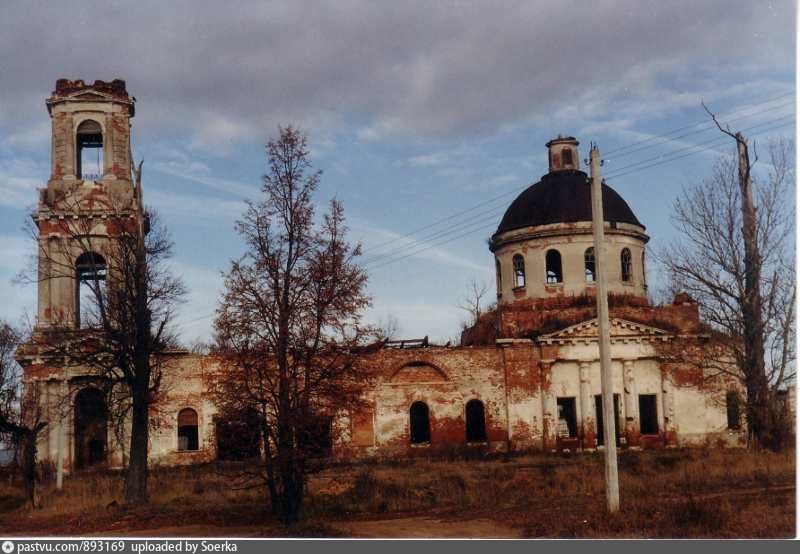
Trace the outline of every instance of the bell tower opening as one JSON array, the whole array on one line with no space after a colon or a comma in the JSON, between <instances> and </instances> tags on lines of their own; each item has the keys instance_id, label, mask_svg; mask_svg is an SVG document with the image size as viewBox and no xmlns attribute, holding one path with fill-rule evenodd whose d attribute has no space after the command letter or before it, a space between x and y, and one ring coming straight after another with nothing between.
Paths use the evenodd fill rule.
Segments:
<instances>
[{"instance_id":1,"label":"bell tower opening","mask_svg":"<svg viewBox=\"0 0 800 554\"><path fill-rule=\"evenodd\" d=\"M98 122L91 120L85 120L77 128L75 141L76 147L76 173L79 178L83 180L97 180L103 177L103 138L101 126Z\"/></svg>"},{"instance_id":2,"label":"bell tower opening","mask_svg":"<svg viewBox=\"0 0 800 554\"><path fill-rule=\"evenodd\" d=\"M570 136L566 137L559 136L555 139L549 141L546 145L549 151L549 172L569 170L580 170L580 163L578 147L579 143L575 138Z\"/></svg>"}]
</instances>

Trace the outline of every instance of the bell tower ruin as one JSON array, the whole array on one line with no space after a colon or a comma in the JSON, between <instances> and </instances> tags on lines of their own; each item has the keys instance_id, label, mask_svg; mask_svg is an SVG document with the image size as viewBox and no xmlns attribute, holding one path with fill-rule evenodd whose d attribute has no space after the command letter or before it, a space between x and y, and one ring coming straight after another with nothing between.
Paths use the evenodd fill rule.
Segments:
<instances>
[{"instance_id":1,"label":"bell tower ruin","mask_svg":"<svg viewBox=\"0 0 800 554\"><path fill-rule=\"evenodd\" d=\"M92 286L103 286L110 268L103 250L107 248L110 240L123 229L140 227L143 220L142 197L140 187L132 178L130 133L135 101L127 92L125 81L117 79L110 82L98 81L88 84L81 80L58 79L53 93L45 102L52 121L51 174L45 188L41 189L37 209L32 217L38 230L39 245L37 331L55 327L77 328L81 326L81 299Z\"/></svg>"}]
</instances>

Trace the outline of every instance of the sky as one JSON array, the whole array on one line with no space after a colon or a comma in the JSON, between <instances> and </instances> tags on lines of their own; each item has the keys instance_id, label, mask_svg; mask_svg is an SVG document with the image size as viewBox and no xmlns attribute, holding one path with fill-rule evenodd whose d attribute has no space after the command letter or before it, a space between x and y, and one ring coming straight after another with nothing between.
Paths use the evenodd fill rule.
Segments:
<instances>
[{"instance_id":1,"label":"sky","mask_svg":"<svg viewBox=\"0 0 800 554\"><path fill-rule=\"evenodd\" d=\"M700 104L701 99L727 123L764 145L769 138L795 135L795 2L629 0L486 2L198 2L53 2L4 0L0 5L0 299L0 318L13 321L35 317L35 289L12 283L35 249L22 227L49 175L50 122L44 103L58 79L124 79L137 104L132 133L134 157L144 160L143 181L146 202L161 214L176 242L172 268L185 279L189 292L175 323L186 344L210 339L224 270L244 249L234 227L247 199L258 199L265 165L264 146L280 125L297 124L308 134L314 166L324 171L316 201L321 211L334 195L343 202L352 241L362 243L373 304L365 316L379 325L396 320L398 337L453 341L466 314L458 307L472 278L494 287L493 259L486 242L515 196L547 172L546 142L560 134L578 137L583 158L593 140L601 150L607 182L621 194L647 228L652 249L680 237L670 220L672 203L681 190L707 176L715 160L735 145L711 126ZM652 290L662 282L658 266L647 267Z\"/></svg>"}]
</instances>

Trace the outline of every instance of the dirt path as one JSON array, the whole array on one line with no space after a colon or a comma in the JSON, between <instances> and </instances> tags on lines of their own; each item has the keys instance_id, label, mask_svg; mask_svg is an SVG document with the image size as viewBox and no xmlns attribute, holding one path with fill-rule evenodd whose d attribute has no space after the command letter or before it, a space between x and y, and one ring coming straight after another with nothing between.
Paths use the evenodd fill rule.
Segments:
<instances>
[{"instance_id":1,"label":"dirt path","mask_svg":"<svg viewBox=\"0 0 800 554\"><path fill-rule=\"evenodd\" d=\"M133 530L107 530L86 536L107 537L121 537L125 538L140 537L157 537L162 538L185 537L193 537L248 538L275 536L268 527L258 526L225 526L203 525L188 525L184 526L173 526Z\"/></svg>"},{"instance_id":2,"label":"dirt path","mask_svg":"<svg viewBox=\"0 0 800 554\"><path fill-rule=\"evenodd\" d=\"M347 537L364 538L513 538L521 537L520 531L508 526L486 518L461 520L439 519L427 517L406 517L393 519L350 521L346 522L327 522L328 526ZM90 535L108 537L118 536L131 537L235 537L247 538L276 536L276 529L262 526L237 526L187 525L135 530L107 530Z\"/></svg>"},{"instance_id":3,"label":"dirt path","mask_svg":"<svg viewBox=\"0 0 800 554\"><path fill-rule=\"evenodd\" d=\"M330 526L340 530L348 536L362 538L426 538L430 537L441 538L518 538L522 536L519 530L493 520L484 518L461 520L438 519L426 517L408 517L406 518L329 523Z\"/></svg>"}]
</instances>

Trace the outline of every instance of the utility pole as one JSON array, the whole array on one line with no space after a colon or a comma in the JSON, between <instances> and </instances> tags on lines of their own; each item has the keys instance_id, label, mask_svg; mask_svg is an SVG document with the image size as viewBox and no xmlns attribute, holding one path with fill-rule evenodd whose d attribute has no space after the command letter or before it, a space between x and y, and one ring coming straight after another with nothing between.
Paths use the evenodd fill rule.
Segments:
<instances>
[{"instance_id":1,"label":"utility pole","mask_svg":"<svg viewBox=\"0 0 800 554\"><path fill-rule=\"evenodd\" d=\"M605 466L605 487L608 511L612 513L619 511L619 489L616 444L616 426L613 397L613 383L611 371L610 340L610 331L605 261L604 220L602 198L601 164L599 149L592 143L590 153L592 217L595 259L597 315L599 330L599 350L600 354L602 403L605 444L604 452Z\"/></svg>"}]
</instances>

